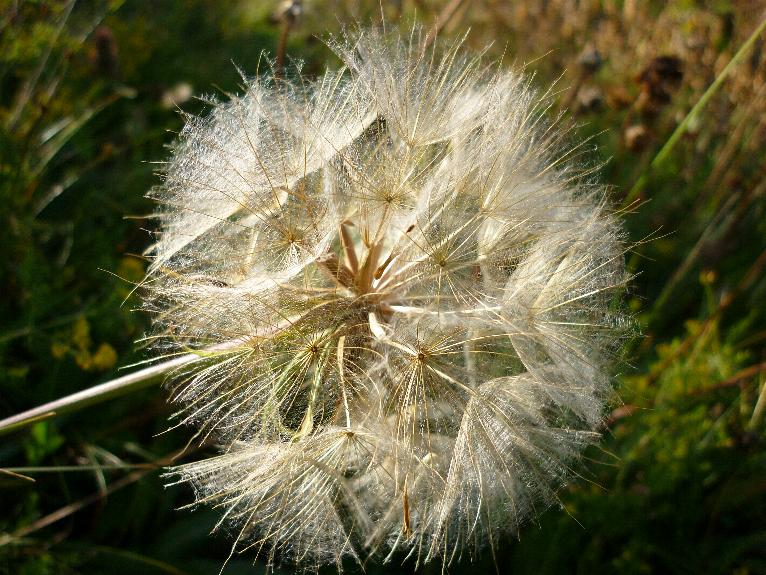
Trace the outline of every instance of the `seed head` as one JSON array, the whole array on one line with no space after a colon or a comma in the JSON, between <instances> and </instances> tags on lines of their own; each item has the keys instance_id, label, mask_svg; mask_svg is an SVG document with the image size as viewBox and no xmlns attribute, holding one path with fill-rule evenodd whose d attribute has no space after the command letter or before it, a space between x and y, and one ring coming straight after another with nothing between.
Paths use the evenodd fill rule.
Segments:
<instances>
[{"instance_id":1,"label":"seed head","mask_svg":"<svg viewBox=\"0 0 766 575\"><path fill-rule=\"evenodd\" d=\"M365 31L331 43L345 67L314 80L260 77L247 81L243 95L212 104L208 116L188 118L160 185L151 195L161 204L161 225L145 287L145 307L155 315L157 347L168 353L197 353L200 358L171 379L179 423L196 423L201 438L212 437L224 450L220 456L179 467L171 474L194 485L198 501L222 508L221 524L233 528L236 548L261 547L272 562L286 558L310 569L347 558L389 560L405 557L448 562L496 542L550 502L570 474L570 464L583 447L594 440L611 387L608 365L621 333L620 292L626 281L621 226L605 208L602 189L573 163L579 148L565 148L566 131L545 119L551 97L537 94L524 77L465 55L460 43L423 50L417 28L408 38Z\"/></svg>"}]
</instances>

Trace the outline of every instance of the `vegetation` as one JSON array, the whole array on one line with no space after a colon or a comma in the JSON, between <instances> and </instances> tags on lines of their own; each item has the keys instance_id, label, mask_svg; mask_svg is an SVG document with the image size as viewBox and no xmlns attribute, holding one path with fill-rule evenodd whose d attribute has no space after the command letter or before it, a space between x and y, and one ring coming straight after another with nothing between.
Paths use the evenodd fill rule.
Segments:
<instances>
[{"instance_id":1,"label":"vegetation","mask_svg":"<svg viewBox=\"0 0 766 575\"><path fill-rule=\"evenodd\" d=\"M153 207L144 194L158 182L152 162L164 160L182 121L178 109L196 114L206 106L191 95L239 92L239 71L257 74L264 51L304 61L303 72L312 76L337 63L321 39L356 21L379 20L382 6L387 27L418 20L450 38L467 34L467 44L504 58L508 66L525 67L536 87L558 86L557 105L578 123L578 138L591 136L598 149L587 160L612 187L611 202L622 212L632 241L630 306L642 331L626 352L601 444L586 451L580 479L560 493L562 510L551 508L509 540L498 556L452 567L451 572L491 571L530 573L757 573L766 572L766 192L766 58L762 33L727 67L766 17L758 3L732 0L650 2L594 0L509 3L491 0L303 1L301 14L279 15L277 2L179 0L5 1L0 6L0 416L5 417L120 375L118 370L148 357L133 344L149 327L130 288L145 274ZM177 511L193 497L184 487L165 488L159 467L216 453L211 445L185 447L193 432L187 428L168 430L166 392L157 385L0 436L0 574L132 573L216 574L230 552L227 537L207 535L219 516L215 510ZM246 554L229 559L226 574L259 572L264 567Z\"/></svg>"}]
</instances>

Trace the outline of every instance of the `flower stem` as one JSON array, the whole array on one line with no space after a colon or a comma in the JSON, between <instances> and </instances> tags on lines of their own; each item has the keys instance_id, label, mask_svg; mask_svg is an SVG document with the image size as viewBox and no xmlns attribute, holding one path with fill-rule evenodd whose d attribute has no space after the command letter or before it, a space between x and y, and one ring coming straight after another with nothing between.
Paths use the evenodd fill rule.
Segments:
<instances>
[{"instance_id":1,"label":"flower stem","mask_svg":"<svg viewBox=\"0 0 766 575\"><path fill-rule=\"evenodd\" d=\"M171 370L200 359L198 354L191 353L183 355L168 361L154 365L58 399L4 419L0 421L0 436L41 420L60 415L73 411L135 391L156 383Z\"/></svg>"}]
</instances>

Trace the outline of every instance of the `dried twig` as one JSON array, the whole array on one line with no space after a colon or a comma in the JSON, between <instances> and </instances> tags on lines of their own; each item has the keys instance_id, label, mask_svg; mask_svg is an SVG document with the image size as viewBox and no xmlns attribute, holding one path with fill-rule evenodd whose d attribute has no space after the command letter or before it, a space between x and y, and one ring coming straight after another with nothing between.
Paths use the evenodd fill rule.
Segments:
<instances>
[{"instance_id":1,"label":"dried twig","mask_svg":"<svg viewBox=\"0 0 766 575\"><path fill-rule=\"evenodd\" d=\"M433 26L424 40L421 46L421 50L424 51L433 43L440 32L449 22L464 2L470 2L470 0L450 0L437 16Z\"/></svg>"},{"instance_id":2,"label":"dried twig","mask_svg":"<svg viewBox=\"0 0 766 575\"><path fill-rule=\"evenodd\" d=\"M0 546L4 546L68 517L86 507L101 500L108 495L125 487L137 481L156 469L173 463L181 454L191 452L185 449L162 458L153 463L149 468L135 471L115 481L104 490L100 489L90 495L80 499L55 511L12 533L0 534Z\"/></svg>"}]
</instances>

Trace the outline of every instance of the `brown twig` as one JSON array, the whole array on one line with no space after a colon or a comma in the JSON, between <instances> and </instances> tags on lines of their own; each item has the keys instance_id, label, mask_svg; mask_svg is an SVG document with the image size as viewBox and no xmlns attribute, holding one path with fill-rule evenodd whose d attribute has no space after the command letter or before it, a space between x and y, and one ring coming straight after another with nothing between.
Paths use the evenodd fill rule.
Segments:
<instances>
[{"instance_id":1,"label":"brown twig","mask_svg":"<svg viewBox=\"0 0 766 575\"><path fill-rule=\"evenodd\" d=\"M280 11L279 18L282 22L282 26L276 52L275 72L275 76L280 77L283 75L286 55L287 42L291 31L302 12L302 0L288 0Z\"/></svg>"},{"instance_id":2,"label":"brown twig","mask_svg":"<svg viewBox=\"0 0 766 575\"><path fill-rule=\"evenodd\" d=\"M421 44L421 51L425 51L433 43L440 32L449 22L464 2L468 2L471 0L450 0L437 16L433 26L429 31L426 37Z\"/></svg>"},{"instance_id":3,"label":"brown twig","mask_svg":"<svg viewBox=\"0 0 766 575\"><path fill-rule=\"evenodd\" d=\"M762 362L748 367L741 370L732 376L713 385L702 388L695 389L689 394L695 396L702 395L714 391L739 385L742 381L760 373L766 370L766 362Z\"/></svg>"},{"instance_id":4,"label":"brown twig","mask_svg":"<svg viewBox=\"0 0 766 575\"><path fill-rule=\"evenodd\" d=\"M139 480L149 473L157 469L170 464L182 454L192 452L198 448L187 451L185 447L183 450L174 453L158 460L149 469L142 469L131 473L112 483L104 490L99 490L91 494L38 519L32 523L13 532L0 535L0 546L6 545L18 539L22 538L61 520L92 504L101 500L108 495L125 487Z\"/></svg>"}]
</instances>

